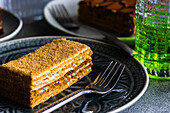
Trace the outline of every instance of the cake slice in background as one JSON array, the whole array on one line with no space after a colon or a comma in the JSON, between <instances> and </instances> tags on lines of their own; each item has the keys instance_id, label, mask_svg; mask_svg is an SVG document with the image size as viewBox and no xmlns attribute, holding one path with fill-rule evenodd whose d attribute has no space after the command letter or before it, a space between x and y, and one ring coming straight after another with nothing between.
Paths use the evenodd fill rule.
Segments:
<instances>
[{"instance_id":1,"label":"cake slice in background","mask_svg":"<svg viewBox=\"0 0 170 113\"><path fill-rule=\"evenodd\" d=\"M0 66L0 95L8 98L21 104L32 108L37 105L44 102L50 98L56 95L70 86L91 72L92 63L92 59L91 57L92 53L91 49L87 45L76 42L63 39L57 39L43 46L33 52L23 56L21 58L9 62Z\"/></svg>"},{"instance_id":2,"label":"cake slice in background","mask_svg":"<svg viewBox=\"0 0 170 113\"><path fill-rule=\"evenodd\" d=\"M135 12L135 8L136 0L83 0L79 2L78 16L79 20L90 25L106 30L114 33L120 36L130 36L134 34L134 24Z\"/></svg>"},{"instance_id":3,"label":"cake slice in background","mask_svg":"<svg viewBox=\"0 0 170 113\"><path fill-rule=\"evenodd\" d=\"M0 7L0 36L3 32L2 21L2 15L1 17L2 13L2 9Z\"/></svg>"}]
</instances>

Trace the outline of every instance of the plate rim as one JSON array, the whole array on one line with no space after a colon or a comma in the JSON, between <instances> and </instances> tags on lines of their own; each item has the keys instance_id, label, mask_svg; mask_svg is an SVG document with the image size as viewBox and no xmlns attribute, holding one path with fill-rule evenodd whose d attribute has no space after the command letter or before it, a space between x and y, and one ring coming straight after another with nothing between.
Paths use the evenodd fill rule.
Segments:
<instances>
[{"instance_id":1,"label":"plate rim","mask_svg":"<svg viewBox=\"0 0 170 113\"><path fill-rule=\"evenodd\" d=\"M11 39L17 35L19 33L23 26L23 22L21 18L4 9L2 9L3 14L4 12L9 14L14 17L19 21L19 24L17 28L12 32L10 34L0 38L0 42L1 42Z\"/></svg>"},{"instance_id":2,"label":"plate rim","mask_svg":"<svg viewBox=\"0 0 170 113\"><path fill-rule=\"evenodd\" d=\"M144 71L146 79L144 87L142 89L136 97L135 97L126 104L125 104L122 106L115 109L111 111L108 111L108 113L113 113L122 111L128 108L138 101L144 94L146 91L148 87L149 83L149 78L148 73L145 68L138 60L133 57L132 58L136 61L137 61ZM44 38L42 39L54 38L56 39L61 38L76 39L83 40L87 40L99 43L105 44L109 46L110 46L112 45L101 41L100 41L93 39L79 37L69 36L34 36L30 37L27 37L23 38L25 37L19 39L11 40L4 42L3 41L0 45L8 45L9 42L9 44L12 43L17 43L19 41L30 40L35 39L39 39ZM112 47L114 47L113 45Z\"/></svg>"},{"instance_id":3,"label":"plate rim","mask_svg":"<svg viewBox=\"0 0 170 113\"><path fill-rule=\"evenodd\" d=\"M113 111L109 111L108 113L116 113L124 110L128 108L134 104L143 96L147 89L149 85L149 76L147 70L145 68L138 60L134 58L142 67L144 70L146 76L146 80L145 84L143 88L137 96L126 104L118 108Z\"/></svg>"}]
</instances>

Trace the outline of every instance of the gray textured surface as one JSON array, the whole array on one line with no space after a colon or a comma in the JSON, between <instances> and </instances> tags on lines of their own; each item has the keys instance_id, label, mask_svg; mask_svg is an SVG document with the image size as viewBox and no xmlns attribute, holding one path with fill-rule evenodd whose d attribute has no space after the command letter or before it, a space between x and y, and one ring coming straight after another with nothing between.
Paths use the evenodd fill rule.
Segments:
<instances>
[{"instance_id":1,"label":"gray textured surface","mask_svg":"<svg viewBox=\"0 0 170 113\"><path fill-rule=\"evenodd\" d=\"M133 105L127 109L119 113L170 113L170 80L165 81L159 80L150 79L149 85L147 90L143 96Z\"/></svg>"}]
</instances>

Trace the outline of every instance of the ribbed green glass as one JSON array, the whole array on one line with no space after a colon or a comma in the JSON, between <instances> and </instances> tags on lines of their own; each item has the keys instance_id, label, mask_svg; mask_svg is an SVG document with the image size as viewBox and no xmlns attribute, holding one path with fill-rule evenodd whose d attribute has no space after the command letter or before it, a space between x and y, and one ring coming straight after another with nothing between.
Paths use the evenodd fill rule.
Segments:
<instances>
[{"instance_id":1,"label":"ribbed green glass","mask_svg":"<svg viewBox=\"0 0 170 113\"><path fill-rule=\"evenodd\" d=\"M146 68L150 76L150 78L161 79L170 79L170 2L163 0L158 3L159 0L138 0L137 3L136 8L135 23L136 35L135 46L135 50L133 53L135 58L139 60Z\"/></svg>"}]
</instances>

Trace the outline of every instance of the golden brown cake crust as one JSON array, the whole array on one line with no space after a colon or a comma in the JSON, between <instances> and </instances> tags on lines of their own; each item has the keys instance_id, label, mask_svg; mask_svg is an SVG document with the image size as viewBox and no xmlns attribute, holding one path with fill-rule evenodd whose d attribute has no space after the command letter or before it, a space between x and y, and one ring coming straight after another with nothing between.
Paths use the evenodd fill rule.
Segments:
<instances>
[{"instance_id":1,"label":"golden brown cake crust","mask_svg":"<svg viewBox=\"0 0 170 113\"><path fill-rule=\"evenodd\" d=\"M0 66L0 67L7 68L11 71L14 72L19 73L21 77L22 76L31 76L31 78L33 78L46 71L51 69L51 68L68 59L72 57L79 52L84 49L89 49L89 47L83 44L77 42L71 41L64 39L57 39L46 45L41 47L33 52L26 55L16 60L14 60Z\"/></svg>"}]
</instances>

